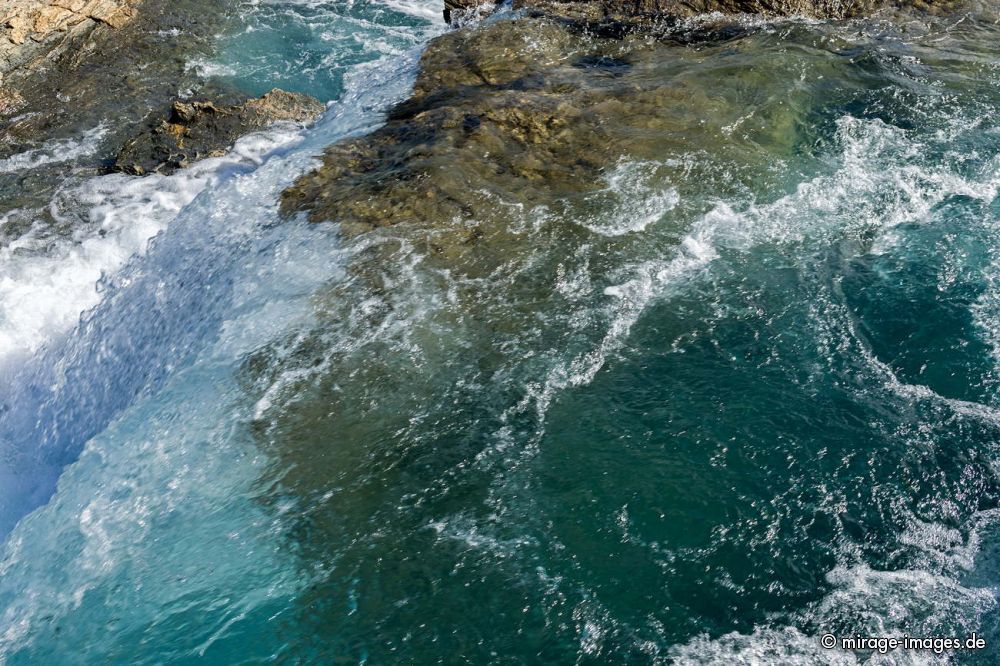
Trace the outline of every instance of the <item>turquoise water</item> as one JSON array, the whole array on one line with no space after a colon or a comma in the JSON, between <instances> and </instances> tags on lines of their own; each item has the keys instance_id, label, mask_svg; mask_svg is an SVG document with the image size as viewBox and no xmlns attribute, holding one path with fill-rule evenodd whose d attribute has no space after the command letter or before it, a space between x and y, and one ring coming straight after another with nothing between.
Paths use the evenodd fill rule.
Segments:
<instances>
[{"instance_id":1,"label":"turquoise water","mask_svg":"<svg viewBox=\"0 0 1000 666\"><path fill-rule=\"evenodd\" d=\"M330 2L323 0L237 0L232 13L233 27L221 36L217 46L219 53L209 61L195 63L205 74L217 76L240 89L259 96L276 87L295 92L310 94L324 101L341 98L345 89L345 79L358 65L382 58L428 38L440 29L441 11L431 3L401 1L396 4L361 0L346 2Z\"/></svg>"},{"instance_id":2,"label":"turquoise water","mask_svg":"<svg viewBox=\"0 0 1000 666\"><path fill-rule=\"evenodd\" d=\"M162 221L151 243L106 276L80 324L0 361L4 473L30 490L4 493L3 520L12 526L0 562L0 659L9 663L908 663L994 663L998 654L1000 365L1000 125L996 23L976 16L931 23L768 23L727 44L663 45L654 51L656 85L698 81L726 113L704 119L713 143L678 143L655 158L613 166L589 217L567 213L580 207L518 207L517 193L495 193L507 227L483 227L489 266L473 254L448 261L428 254L421 228L382 229L344 242L333 225L278 220L277 196L326 144L370 130L411 85L421 44L443 27L431 21L435 3L404 8L326 3L259 3L245 14L254 31L231 35L218 60L263 89L278 83L334 101L318 127L257 136L200 175L90 182L71 200ZM979 653L880 655L824 651L818 635L966 636L975 630L988 641ZM279 35L290 46L267 68L253 65ZM27 335L35 330L8 313L4 333ZM324 52L324 43L370 45Z\"/></svg>"}]
</instances>

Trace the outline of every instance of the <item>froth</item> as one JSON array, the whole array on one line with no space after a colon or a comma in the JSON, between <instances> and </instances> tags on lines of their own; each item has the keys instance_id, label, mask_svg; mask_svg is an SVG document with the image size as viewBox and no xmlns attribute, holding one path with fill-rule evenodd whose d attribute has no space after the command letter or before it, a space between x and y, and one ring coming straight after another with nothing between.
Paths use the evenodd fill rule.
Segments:
<instances>
[{"instance_id":1,"label":"froth","mask_svg":"<svg viewBox=\"0 0 1000 666\"><path fill-rule=\"evenodd\" d=\"M137 178L117 174L94 178L60 195L68 206L86 211L72 236L59 236L54 241L40 232L30 232L0 250L0 365L15 356L31 353L74 327L82 314L100 302L100 283L103 276L113 274L134 256L143 254L150 239L167 227L173 218L201 192L240 169L258 163L276 148L294 140L297 135L288 129L278 128L269 133L247 136L238 143L227 157L206 160L170 176L153 175ZM53 205L50 212L59 219L61 206Z\"/></svg>"},{"instance_id":2,"label":"froth","mask_svg":"<svg viewBox=\"0 0 1000 666\"><path fill-rule=\"evenodd\" d=\"M67 162L96 153L108 129L102 125L86 132L78 138L59 139L48 141L38 148L15 154L7 158L0 160L0 174L32 170L50 164Z\"/></svg>"}]
</instances>

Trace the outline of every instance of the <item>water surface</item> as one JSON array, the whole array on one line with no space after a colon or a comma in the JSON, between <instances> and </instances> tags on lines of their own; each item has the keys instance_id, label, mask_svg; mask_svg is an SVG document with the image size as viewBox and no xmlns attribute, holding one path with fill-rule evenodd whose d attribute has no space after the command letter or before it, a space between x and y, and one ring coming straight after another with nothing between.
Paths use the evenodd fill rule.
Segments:
<instances>
[{"instance_id":1,"label":"water surface","mask_svg":"<svg viewBox=\"0 0 1000 666\"><path fill-rule=\"evenodd\" d=\"M312 130L279 129L243 140L230 155L168 178L99 177L68 186L54 203L76 218L50 243L29 246L30 232L7 244L0 274L0 446L3 468L0 525L8 531L0 564L0 658L12 664L46 662L534 663L878 662L878 655L824 652L818 634L986 636L987 651L949 657L958 663L994 661L997 641L997 478L1000 244L999 27L975 15L944 20L758 23L745 37L721 43L643 45L624 79L638 86L688 86L714 103L689 136L654 139L655 152L610 166L604 189L578 200L526 206L515 191L491 190L497 214L453 223L481 227L490 262L475 252L443 258L428 250L428 228L406 224L342 240L335 225L277 218L278 195L331 141L371 130L412 84L420 46L439 30L434 7L292 2L248 4L245 30L225 36L214 68L251 88L281 85L333 101L327 115ZM11 168L47 168L39 152ZM699 113L683 103L662 113Z\"/></svg>"}]
</instances>

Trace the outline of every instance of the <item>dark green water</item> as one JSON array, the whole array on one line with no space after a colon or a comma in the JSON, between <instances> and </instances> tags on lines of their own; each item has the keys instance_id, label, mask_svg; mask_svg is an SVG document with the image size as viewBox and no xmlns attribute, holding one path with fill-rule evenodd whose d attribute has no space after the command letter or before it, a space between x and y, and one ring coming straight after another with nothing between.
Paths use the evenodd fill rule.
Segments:
<instances>
[{"instance_id":1,"label":"dark green water","mask_svg":"<svg viewBox=\"0 0 1000 666\"><path fill-rule=\"evenodd\" d=\"M817 635L963 636L990 624L995 603L989 575L977 578L979 548L988 546L997 500L994 320L990 304L995 257L998 176L994 28L967 22L939 34L903 36L888 26L783 26L701 54L656 50L658 76L700 80L709 95L726 97L750 123L716 154L709 145L661 155L662 164L689 164L689 173L625 190L602 225L527 213L522 234L508 245L509 261L486 277L464 280L404 246L376 268L389 288L331 316L358 325L308 342L309 364L324 363L312 388L297 387L265 435L282 457L282 483L309 506L296 534L307 561L331 566L305 598L297 628L315 637L307 654L386 662L640 663L667 658L766 661L844 658L819 649ZM753 113L786 120L787 134L772 136L773 123L754 125ZM638 199L664 210L637 226ZM740 171L758 172L768 158L769 178L739 178Z\"/></svg>"},{"instance_id":2,"label":"dark green water","mask_svg":"<svg viewBox=\"0 0 1000 666\"><path fill-rule=\"evenodd\" d=\"M483 192L498 212L489 220L455 220L482 231L479 249L442 259L425 248L443 230L401 225L337 243L334 225L275 224L273 207L286 173L309 166L305 159L266 166L220 194L196 199L192 215L224 229L245 212L238 200L266 201L259 228L234 246L242 269L213 278L237 288L196 360L122 410L64 473L57 496L13 531L2 563L0 657L18 665L81 651L67 662L360 663L994 663L1000 656L999 476L1000 249L1000 28L984 16L933 21L766 24L723 44L628 44L634 65L620 85L688 87L705 100L662 111L697 128L652 142L641 158L609 168L607 190L537 207L522 206L517 192ZM828 631L841 636L984 636L986 650L948 654L825 651L817 638ZM295 299L274 282L275 267L296 286ZM327 125L310 150L338 134Z\"/></svg>"}]
</instances>

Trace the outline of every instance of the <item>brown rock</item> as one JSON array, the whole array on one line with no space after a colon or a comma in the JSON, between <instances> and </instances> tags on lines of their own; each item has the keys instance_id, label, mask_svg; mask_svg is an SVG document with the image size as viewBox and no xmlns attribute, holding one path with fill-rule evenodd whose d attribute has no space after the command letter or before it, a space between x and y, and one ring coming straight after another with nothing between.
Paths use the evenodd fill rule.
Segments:
<instances>
[{"instance_id":1,"label":"brown rock","mask_svg":"<svg viewBox=\"0 0 1000 666\"><path fill-rule=\"evenodd\" d=\"M257 118L266 123L278 121L289 121L301 123L311 122L325 109L324 105L314 98L306 95L289 92L276 88L259 98L248 100L243 106L243 112Z\"/></svg>"},{"instance_id":2,"label":"brown rock","mask_svg":"<svg viewBox=\"0 0 1000 666\"><path fill-rule=\"evenodd\" d=\"M831 48L828 59L762 58L745 67L764 40L715 39L718 34L731 35L726 24L662 39L649 39L645 33L611 37L597 36L563 20L533 17L488 22L448 33L434 40L425 51L411 97L390 110L386 124L368 136L346 140L328 148L320 167L297 180L282 196L283 213L306 212L312 222L335 221L346 238L391 225L400 233L431 237L435 256L446 257L475 257L461 263L479 275L504 258L511 210L577 210L582 218L609 187L608 177L623 163L657 164L658 177L668 177L672 169L687 169L682 158L694 146L736 166L730 180L717 188L759 188L769 181L774 155L796 154L809 120L803 115L820 103L813 88L796 85L803 66L815 77L834 79L844 76L844 61ZM780 90L746 116L745 100L764 90ZM697 48L682 48L676 40L697 39ZM470 229L482 230L487 240L471 234Z\"/></svg>"},{"instance_id":3,"label":"brown rock","mask_svg":"<svg viewBox=\"0 0 1000 666\"><path fill-rule=\"evenodd\" d=\"M125 26L136 14L137 8L143 0L6 0L4 8L0 10L0 75L17 74L21 69L31 70L39 65L50 53L61 45L65 36L82 38L92 32L100 25L106 25L116 29Z\"/></svg>"},{"instance_id":4,"label":"brown rock","mask_svg":"<svg viewBox=\"0 0 1000 666\"><path fill-rule=\"evenodd\" d=\"M23 98L19 92L12 90L6 90L0 87L0 116L5 115L10 115L16 113L21 107L24 102Z\"/></svg>"},{"instance_id":5,"label":"brown rock","mask_svg":"<svg viewBox=\"0 0 1000 666\"><path fill-rule=\"evenodd\" d=\"M527 19L506 21L451 33L433 42L426 51L412 97L391 111L386 125L370 135L329 147L321 168L305 176L283 194L283 211L307 210L313 221L336 220L347 236L387 225L408 224L439 230L440 247L445 248L451 235L460 246L466 242L462 226L453 222L462 219L490 220L496 209L496 201L482 196L483 192L506 193L517 205L542 206L602 189L606 170L624 156L650 157L695 137L706 145L718 143L717 126L703 121L721 106L701 86L676 84L668 91L648 83L657 80L657 60L646 62L651 46L635 43L625 58L621 40L595 40L556 21Z\"/></svg>"},{"instance_id":6,"label":"brown rock","mask_svg":"<svg viewBox=\"0 0 1000 666\"><path fill-rule=\"evenodd\" d=\"M637 28L715 12L725 15L752 14L767 16L787 16L798 15L819 18L844 18L871 14L882 9L903 6L933 13L955 10L958 0L514 0L513 7L538 15L547 16L590 26ZM493 0L445 0L445 16L448 21L460 20L471 13L489 11L494 7Z\"/></svg>"},{"instance_id":7,"label":"brown rock","mask_svg":"<svg viewBox=\"0 0 1000 666\"><path fill-rule=\"evenodd\" d=\"M211 101L175 101L167 117L154 116L140 134L126 143L117 158L113 168L117 171L139 175L151 172L169 173L200 159L220 155L242 135L280 121L306 123L315 119L326 108L321 102L309 96L275 89L261 97L230 105L217 104Z\"/></svg>"},{"instance_id":8,"label":"brown rock","mask_svg":"<svg viewBox=\"0 0 1000 666\"><path fill-rule=\"evenodd\" d=\"M69 19L76 14L71 11L54 5L41 8L35 16L32 28L33 33L40 38L43 38L52 32L64 29Z\"/></svg>"}]
</instances>

